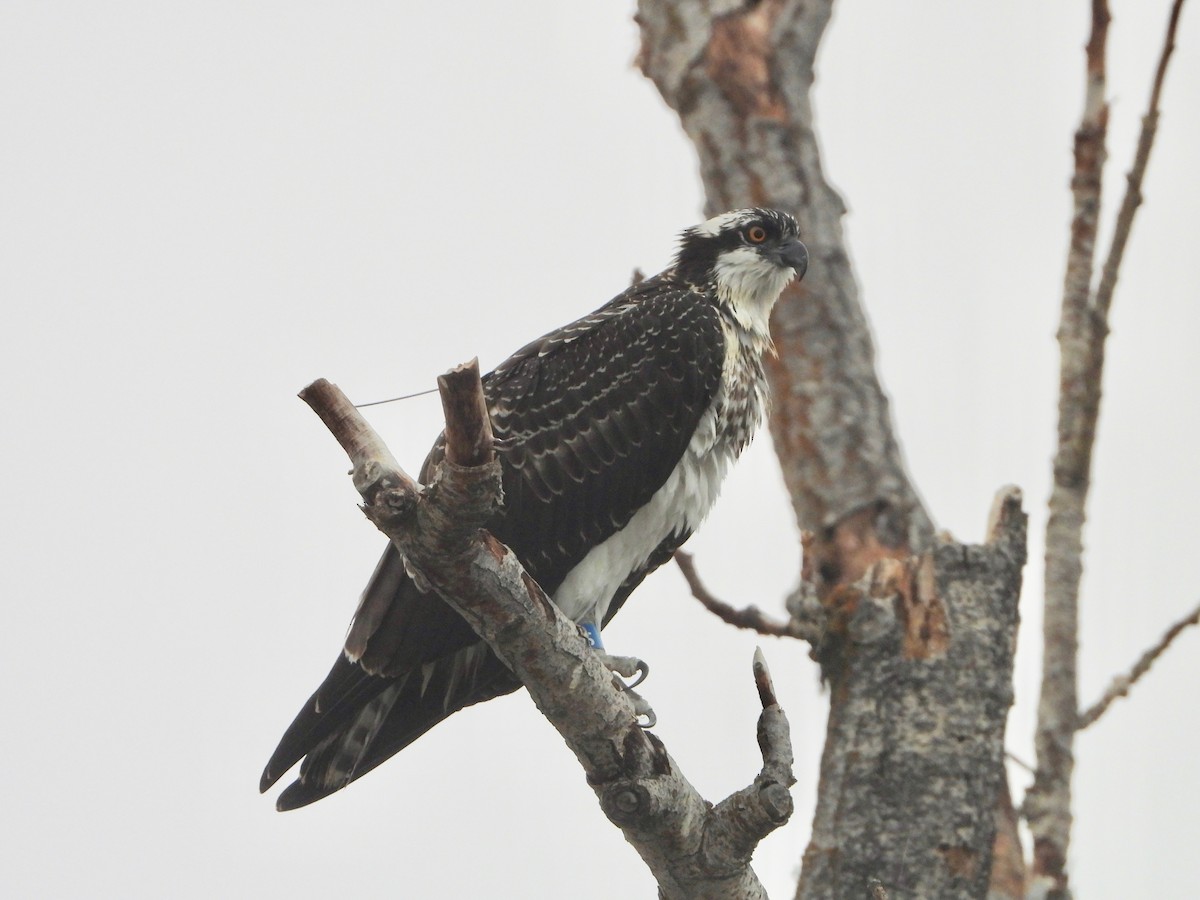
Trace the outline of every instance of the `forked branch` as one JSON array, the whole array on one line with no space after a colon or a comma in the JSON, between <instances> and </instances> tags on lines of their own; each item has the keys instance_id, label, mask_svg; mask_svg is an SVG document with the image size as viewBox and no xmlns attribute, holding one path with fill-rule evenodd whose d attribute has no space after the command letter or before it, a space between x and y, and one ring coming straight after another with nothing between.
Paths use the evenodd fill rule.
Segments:
<instances>
[{"instance_id":1,"label":"forked branch","mask_svg":"<svg viewBox=\"0 0 1200 900\"><path fill-rule=\"evenodd\" d=\"M337 387L322 379L301 392L352 459L355 485L364 500L364 511L404 556L408 570L455 609L523 682L539 708L576 755L611 821L618 825L652 871L663 898L766 898L748 860L759 841L791 816L791 748L785 715L762 685L770 682L760 655L756 655L755 674L764 706L757 730L765 764L751 785L714 807L695 790L655 736L639 727L631 703L572 622L563 616L509 550L483 529L500 498L500 475L477 366L473 361L438 379L446 418L446 460L423 490L402 472L381 440Z\"/></svg>"},{"instance_id":2,"label":"forked branch","mask_svg":"<svg viewBox=\"0 0 1200 900\"><path fill-rule=\"evenodd\" d=\"M1034 840L1034 876L1052 898L1068 898L1066 864L1071 828L1071 785L1074 734L1082 726L1077 699L1078 601L1083 549L1082 539L1094 443L1099 414L1109 310L1136 208L1141 203L1141 187L1156 131L1160 96L1183 0L1174 2L1128 186L1116 220L1113 241L1094 293L1095 249L1100 215L1102 174L1107 151L1106 42L1110 16L1106 0L1092 0L1092 30L1086 49L1087 71L1084 112L1075 140L1074 207L1059 333L1061 356L1058 433L1046 535L1043 654L1043 674L1036 736L1037 772L1024 806Z\"/></svg>"}]
</instances>

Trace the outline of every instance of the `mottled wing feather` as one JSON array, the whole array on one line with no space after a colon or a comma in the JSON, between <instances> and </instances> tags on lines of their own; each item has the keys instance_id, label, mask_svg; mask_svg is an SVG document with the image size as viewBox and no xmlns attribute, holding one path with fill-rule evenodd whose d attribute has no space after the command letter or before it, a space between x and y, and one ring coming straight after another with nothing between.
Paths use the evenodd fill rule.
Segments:
<instances>
[{"instance_id":1,"label":"mottled wing feather","mask_svg":"<svg viewBox=\"0 0 1200 900\"><path fill-rule=\"evenodd\" d=\"M532 576L551 595L589 550L618 531L669 477L718 389L725 342L716 307L691 290L656 277L631 288L595 313L524 347L483 379L499 450L505 502L488 529L512 549ZM476 641L469 626L436 596L395 589L403 571L399 554L389 547L365 592L347 638L346 649L370 673L397 675ZM426 482L444 453L440 436L421 473Z\"/></svg>"},{"instance_id":2,"label":"mottled wing feather","mask_svg":"<svg viewBox=\"0 0 1200 900\"><path fill-rule=\"evenodd\" d=\"M724 351L724 339L717 310L686 288L661 285L654 279L640 284L592 316L525 348L494 372L485 385L496 435L504 440L502 455L506 507L489 529L515 551L539 584L551 595L589 550L622 528L668 479L718 390Z\"/></svg>"}]
</instances>

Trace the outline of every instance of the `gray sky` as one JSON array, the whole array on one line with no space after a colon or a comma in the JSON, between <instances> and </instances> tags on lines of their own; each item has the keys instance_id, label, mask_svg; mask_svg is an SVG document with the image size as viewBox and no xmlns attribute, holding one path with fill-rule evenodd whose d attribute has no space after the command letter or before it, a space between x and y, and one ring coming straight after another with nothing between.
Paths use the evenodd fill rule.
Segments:
<instances>
[{"instance_id":1,"label":"gray sky","mask_svg":"<svg viewBox=\"0 0 1200 900\"><path fill-rule=\"evenodd\" d=\"M487 369L529 339L596 307L625 286L633 267L663 268L680 229L702 218L695 155L649 83L633 69L632 5L397 3L8 2L0 6L0 366L5 381L0 584L8 621L0 636L8 715L3 745L0 893L33 897L507 896L600 898L653 892L645 867L603 816L569 753L523 694L460 713L349 790L298 813L278 815L255 781L282 730L330 665L382 540L357 511L342 452L294 393L324 375L361 402L431 386L436 373L476 354ZM1054 337L1067 235L1071 135L1081 110L1085 4L862 1L840 5L823 49L816 102L828 173L848 199L847 233L878 343L880 367L913 475L941 528L978 540L995 488L1012 481L1025 489L1033 527L1010 749L1028 759L1037 686L1041 538L1052 448L1057 358ZM1200 254L1194 248L1200 197L1200 17L1186 10L1143 207L1117 294L1087 540L1081 694L1089 702L1199 596L1186 566L1196 546ZM1200 889L1197 843L1200 634L1187 634L1139 688L1080 738L1073 879L1082 897L1188 896ZM610 649L647 658L660 735L698 788L715 802L758 770L750 660L755 641L708 618L670 568L650 579L606 634ZM797 574L797 536L765 435L727 482L723 499L691 546L716 593L778 611ZM789 896L809 829L826 704L804 645L764 641L797 744L797 814L759 849L755 866L775 896ZM1119 0L1110 38L1112 117L1108 210L1122 187L1169 4ZM439 425L434 398L371 411L399 460L416 469Z\"/></svg>"}]
</instances>

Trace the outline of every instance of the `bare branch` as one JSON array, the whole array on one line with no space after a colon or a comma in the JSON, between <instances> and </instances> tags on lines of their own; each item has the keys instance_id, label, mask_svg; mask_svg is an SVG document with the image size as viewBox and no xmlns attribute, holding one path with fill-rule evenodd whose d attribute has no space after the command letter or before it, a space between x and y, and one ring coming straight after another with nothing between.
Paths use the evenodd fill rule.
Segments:
<instances>
[{"instance_id":1,"label":"bare branch","mask_svg":"<svg viewBox=\"0 0 1200 900\"><path fill-rule=\"evenodd\" d=\"M678 549L673 556L688 585L692 594L698 600L711 612L727 623L736 627L748 629L767 636L788 637L802 637L792 621L784 622L771 619L753 605L739 610L715 597L702 582L696 568L693 555Z\"/></svg>"},{"instance_id":2,"label":"bare branch","mask_svg":"<svg viewBox=\"0 0 1200 900\"><path fill-rule=\"evenodd\" d=\"M351 460L353 484L368 503L374 502L376 492L385 489L406 493L410 502L414 502L419 489L415 481L405 473L383 442L352 405L344 404L345 396L336 385L322 378L305 387L298 395L318 416L338 441Z\"/></svg>"},{"instance_id":3,"label":"bare branch","mask_svg":"<svg viewBox=\"0 0 1200 900\"><path fill-rule=\"evenodd\" d=\"M728 858L748 858L759 841L789 818L794 808L789 789L796 781L792 770L793 754L787 718L776 701L769 671L761 650L756 649L753 666L755 680L763 707L758 722L757 735L764 766L752 784L721 801L713 810L713 821L709 828L711 846L705 848L708 853L715 851Z\"/></svg>"},{"instance_id":4,"label":"bare branch","mask_svg":"<svg viewBox=\"0 0 1200 900\"><path fill-rule=\"evenodd\" d=\"M442 377L440 384L447 421L447 457L426 489L420 490L397 467L384 444L342 393L326 381L314 382L302 394L352 458L365 512L403 554L406 565L465 619L527 687L536 704L574 752L603 807L651 869L663 898L734 898L738 900L765 900L766 895L748 863L755 845L790 816L791 750L786 719L776 704L763 709L757 729L765 766L750 786L714 808L690 785L657 737L639 727L628 698L570 620L561 613L524 569L511 551L482 529L500 498L500 468L494 454L477 366L469 363ZM359 471L378 475L359 479Z\"/></svg>"},{"instance_id":5,"label":"bare branch","mask_svg":"<svg viewBox=\"0 0 1200 900\"><path fill-rule=\"evenodd\" d=\"M1159 114L1159 103L1169 60L1175 48L1175 36L1183 0L1175 0L1170 15L1167 30L1155 75L1147 111L1143 119L1133 166L1127 176L1127 188L1118 214L1109 252L1102 271L1093 306L1098 320L1096 331L1101 341L1107 332L1107 319L1125 249L1136 211L1142 201L1141 187L1157 130Z\"/></svg>"},{"instance_id":6,"label":"bare branch","mask_svg":"<svg viewBox=\"0 0 1200 900\"><path fill-rule=\"evenodd\" d=\"M1093 0L1091 32L1086 49L1086 84L1083 117L1075 136L1075 171L1071 182L1074 204L1059 333L1061 356L1058 437L1046 535L1043 637L1043 671L1036 734L1037 770L1034 783L1025 797L1025 809L1034 841L1033 877L1049 882L1051 898L1068 898L1066 864L1071 825L1071 778L1074 766L1073 745L1077 708L1078 589L1082 571L1082 538L1096 422L1099 408L1103 344L1093 340L1090 293L1101 200L1102 171L1106 153L1107 106L1105 98L1107 32L1110 16L1106 0Z\"/></svg>"},{"instance_id":7,"label":"bare branch","mask_svg":"<svg viewBox=\"0 0 1200 900\"><path fill-rule=\"evenodd\" d=\"M775 688L761 648L756 648L753 664L753 673L761 704L765 708L778 704Z\"/></svg>"},{"instance_id":8,"label":"bare branch","mask_svg":"<svg viewBox=\"0 0 1200 900\"><path fill-rule=\"evenodd\" d=\"M1006 759L1012 762L1030 774L1036 774L1034 767L1027 762L1010 751L1006 751L1005 755Z\"/></svg>"},{"instance_id":9,"label":"bare branch","mask_svg":"<svg viewBox=\"0 0 1200 900\"><path fill-rule=\"evenodd\" d=\"M1074 733L1083 726L1078 713L1077 682L1078 593L1082 569L1082 537L1090 479L1092 454L1099 413L1109 310L1136 209L1141 202L1141 187L1157 127L1159 101L1183 0L1177 0L1173 5L1128 185L1117 218L1112 243L1094 294L1091 290L1100 205L1108 110L1105 102L1106 38L1110 18L1106 0L1092 0L1092 32L1087 47L1087 86L1083 118L1075 141L1075 174L1071 184L1075 201L1059 335L1061 358L1058 439L1046 539L1043 675L1036 736L1037 766L1035 781L1025 799L1025 810L1034 839L1034 878L1049 884L1049 898L1069 897L1065 869L1071 829L1071 787Z\"/></svg>"},{"instance_id":10,"label":"bare branch","mask_svg":"<svg viewBox=\"0 0 1200 900\"><path fill-rule=\"evenodd\" d=\"M1078 731L1086 728L1098 720L1116 699L1127 696L1132 687L1146 674L1157 660L1183 631L1190 627L1200 624L1200 604L1191 613L1171 626L1157 643L1142 655L1127 674L1115 678L1105 693L1096 703L1080 714L1078 721Z\"/></svg>"}]
</instances>

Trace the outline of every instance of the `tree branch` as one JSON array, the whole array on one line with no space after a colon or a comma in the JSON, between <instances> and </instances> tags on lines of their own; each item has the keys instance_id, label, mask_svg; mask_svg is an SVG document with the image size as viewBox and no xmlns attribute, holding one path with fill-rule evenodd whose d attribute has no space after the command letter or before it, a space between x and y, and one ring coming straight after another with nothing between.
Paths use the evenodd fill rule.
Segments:
<instances>
[{"instance_id":1,"label":"tree branch","mask_svg":"<svg viewBox=\"0 0 1200 900\"><path fill-rule=\"evenodd\" d=\"M1142 655L1127 674L1115 677L1101 699L1079 715L1077 730L1081 730L1095 723L1107 710L1116 699L1127 696L1132 687L1146 674L1157 660L1183 631L1190 627L1200 624L1200 604L1191 613L1171 626L1157 643Z\"/></svg>"},{"instance_id":2,"label":"tree branch","mask_svg":"<svg viewBox=\"0 0 1200 900\"><path fill-rule=\"evenodd\" d=\"M674 558L694 597L711 612L727 623L735 627L747 629L767 636L786 637L804 637L792 621L779 621L770 618L755 606L737 609L721 600L711 593L703 583L696 568L693 555L681 550L676 550Z\"/></svg>"},{"instance_id":3,"label":"tree branch","mask_svg":"<svg viewBox=\"0 0 1200 900\"><path fill-rule=\"evenodd\" d=\"M985 545L973 546L944 541L922 556L903 561L881 560L861 581L838 592L851 665L831 679L831 709L811 842L806 851L797 900L863 895L873 878L895 896L933 898L986 896L998 835L997 802L1003 796L1005 719L1012 700L1012 669L1026 524L1018 490L1003 491Z\"/></svg>"},{"instance_id":4,"label":"tree branch","mask_svg":"<svg viewBox=\"0 0 1200 900\"><path fill-rule=\"evenodd\" d=\"M1169 60L1175 48L1175 36L1183 0L1174 0L1166 33L1156 70L1147 111L1143 118L1133 166L1127 176L1127 188L1117 217L1111 244L1096 291L1094 304L1097 320L1096 336L1102 341L1107 332L1107 319L1120 268L1136 211L1143 199L1141 189L1150 154L1156 134L1159 115L1159 103Z\"/></svg>"},{"instance_id":5,"label":"tree branch","mask_svg":"<svg viewBox=\"0 0 1200 900\"><path fill-rule=\"evenodd\" d=\"M779 354L766 360L773 400L770 426L799 527L818 536L810 550L823 585L854 582L878 559L924 549L932 540L933 526L904 469L884 395L874 369L874 348L842 233L843 201L824 178L809 96L817 52L834 0L766 0L753 4L727 0L639 0L637 18L642 37L639 65L680 119L698 154L709 214L743 206L772 206L797 215L812 261L804 281L784 291L772 317L772 336Z\"/></svg>"},{"instance_id":6,"label":"tree branch","mask_svg":"<svg viewBox=\"0 0 1200 900\"><path fill-rule=\"evenodd\" d=\"M383 443L339 389L322 379L301 392L350 456L366 514L403 554L407 568L458 612L525 684L536 704L574 752L606 812L651 869L663 898L743 898L757 900L766 896L748 861L759 841L791 816L791 749L786 718L771 696L764 695L758 734L765 764L753 784L713 807L688 782L656 736L638 726L632 705L574 625L557 609L508 548L482 529L500 498L500 467L495 457L477 366L473 362L438 379L447 419L447 457L425 489L419 489L399 468ZM756 655L756 683L767 677L760 655Z\"/></svg>"},{"instance_id":7,"label":"tree branch","mask_svg":"<svg viewBox=\"0 0 1200 900\"><path fill-rule=\"evenodd\" d=\"M799 221L813 261L804 282L785 291L772 316L772 336L779 355L766 361L773 397L771 432L805 547L801 586L787 601L795 627L811 640L830 688L831 707L816 817L797 897L812 898L867 891L866 877L889 879L900 870L906 896L956 896L965 881L985 892L1003 751L1003 733L1015 626L1015 592L1024 555L1009 539L1015 514L1004 518L1006 538L974 575L989 581L972 586L953 560L976 559L975 549L951 544L916 562L909 558L933 546L933 524L904 468L885 396L875 373L873 344L840 224L846 207L824 177L810 96L816 55L834 0L639 0L637 19L643 39L638 63L676 113L697 151L710 214L742 206L772 206L794 213ZM928 744L928 734L914 732L912 710L931 710L937 735L951 734L951 720L979 739L936 746L933 762L919 763L906 748ZM962 675L978 665L971 653L993 660L985 685ZM969 768L979 779L966 788L947 775ZM938 860L915 871L906 860ZM961 626L964 621L987 623L977 633ZM946 831L954 821L973 823L970 829Z\"/></svg>"},{"instance_id":8,"label":"tree branch","mask_svg":"<svg viewBox=\"0 0 1200 900\"><path fill-rule=\"evenodd\" d=\"M1042 680L1036 737L1037 767L1034 783L1025 797L1024 807L1034 839L1033 875L1046 885L1050 899L1070 897L1066 868L1071 826L1071 784L1074 734L1082 725L1077 711L1078 597L1082 572L1083 536L1094 443L1099 414L1109 310L1134 216L1141 201L1141 187L1157 127L1158 104L1183 0L1173 5L1134 162L1116 222L1112 244L1096 288L1092 293L1096 236L1098 230L1108 110L1105 100L1106 40L1110 16L1106 0L1092 0L1092 31L1086 48L1087 80L1083 117L1075 139L1074 207L1059 334L1061 356L1058 439L1046 537Z\"/></svg>"},{"instance_id":9,"label":"tree branch","mask_svg":"<svg viewBox=\"0 0 1200 900\"><path fill-rule=\"evenodd\" d=\"M1089 304L1096 236L1098 230L1108 109L1104 99L1105 90L1107 29L1110 18L1106 0L1093 0L1091 34L1086 48L1087 76L1083 117L1075 136L1074 209L1058 340L1061 354L1058 437L1046 535L1043 637L1043 671L1036 734L1037 769L1034 783L1025 797L1025 810L1034 840L1033 875L1047 885L1050 898L1068 898L1066 864L1071 824L1071 778L1074 766L1073 745L1077 708L1077 673L1078 589L1082 571L1082 534L1100 392L1101 359L1096 357Z\"/></svg>"}]
</instances>

